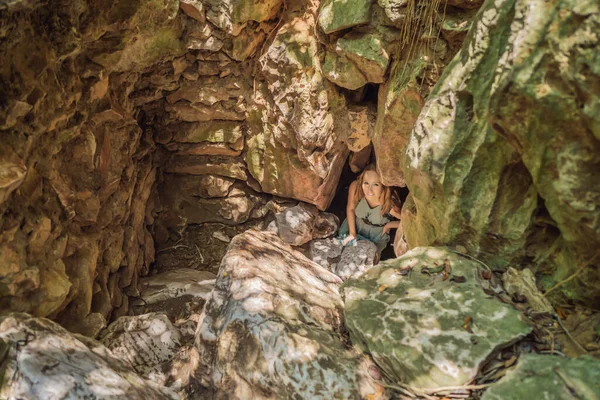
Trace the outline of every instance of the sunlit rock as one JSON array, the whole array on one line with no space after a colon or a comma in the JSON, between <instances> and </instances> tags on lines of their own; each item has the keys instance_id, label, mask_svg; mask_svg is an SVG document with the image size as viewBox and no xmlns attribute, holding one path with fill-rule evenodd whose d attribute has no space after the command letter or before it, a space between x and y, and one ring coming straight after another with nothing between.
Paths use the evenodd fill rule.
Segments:
<instances>
[{"instance_id":1,"label":"sunlit rock","mask_svg":"<svg viewBox=\"0 0 600 400\"><path fill-rule=\"evenodd\" d=\"M370 144L374 133L376 110L374 107L352 105L348 107L348 110L351 127L346 140L348 148L353 152L359 152L365 148Z\"/></svg>"},{"instance_id":2,"label":"sunlit rock","mask_svg":"<svg viewBox=\"0 0 600 400\"><path fill-rule=\"evenodd\" d=\"M549 355L526 354L520 357L516 368L508 371L504 377L486 390L482 396L482 400L517 400L529 398L535 398L556 400L570 398L593 399L600 398L600 389L598 385L600 381L600 361L589 356L573 359Z\"/></svg>"},{"instance_id":3,"label":"sunlit rock","mask_svg":"<svg viewBox=\"0 0 600 400\"><path fill-rule=\"evenodd\" d=\"M345 319L353 342L372 355L376 363L390 379L418 388L432 388L463 385L469 382L476 376L478 369L491 353L498 348L509 344L529 333L532 329L521 314L510 306L488 296L480 285L480 265L445 248L422 247L414 249L397 259L385 261L370 269L358 279L347 281L342 288L345 304Z\"/></svg>"},{"instance_id":4,"label":"sunlit rock","mask_svg":"<svg viewBox=\"0 0 600 400\"><path fill-rule=\"evenodd\" d=\"M0 347L3 355L0 366L4 379L0 392L2 398L46 399L57 398L87 399L94 398L121 398L145 400L156 399L179 399L177 395L168 389L160 387L151 381L143 379L136 374L128 362L119 358L98 342L78 335L74 335L50 320L34 318L26 314L16 313L6 315L0 318Z\"/></svg>"},{"instance_id":5,"label":"sunlit rock","mask_svg":"<svg viewBox=\"0 0 600 400\"><path fill-rule=\"evenodd\" d=\"M26 175L27 169L21 158L6 144L2 144L0 147L0 206L7 199L11 192L17 188L23 181Z\"/></svg>"},{"instance_id":6,"label":"sunlit rock","mask_svg":"<svg viewBox=\"0 0 600 400\"><path fill-rule=\"evenodd\" d=\"M343 249L343 246L337 238L330 238L328 239L314 240L309 243L309 258L314 262L334 273Z\"/></svg>"},{"instance_id":7,"label":"sunlit rock","mask_svg":"<svg viewBox=\"0 0 600 400\"><path fill-rule=\"evenodd\" d=\"M368 360L346 349L340 336L342 303L337 288L341 282L339 278L292 249L273 233L250 231L234 237L222 262L215 289L205 306L203 320L197 331L196 345L206 368L206 380L212 384L222 398L237 399L303 398L312 399L332 399L385 398L382 389L373 381Z\"/></svg>"},{"instance_id":8,"label":"sunlit rock","mask_svg":"<svg viewBox=\"0 0 600 400\"><path fill-rule=\"evenodd\" d=\"M162 366L168 362L182 345L182 336L180 331L175 327L165 313L150 313L137 316L122 316L108 326L103 332L99 340L118 358L132 365L135 371L147 379L160 372Z\"/></svg>"},{"instance_id":9,"label":"sunlit rock","mask_svg":"<svg viewBox=\"0 0 600 400\"><path fill-rule=\"evenodd\" d=\"M353 278L357 278L372 267L373 267L378 256L378 251L377 247L373 242L366 240L358 240L356 246L345 246L335 267L335 273L344 280L347 280Z\"/></svg>"},{"instance_id":10,"label":"sunlit rock","mask_svg":"<svg viewBox=\"0 0 600 400\"><path fill-rule=\"evenodd\" d=\"M318 20L320 28L327 34L341 30L368 23L370 19L370 15L372 0L324 0L320 10Z\"/></svg>"},{"instance_id":11,"label":"sunlit rock","mask_svg":"<svg viewBox=\"0 0 600 400\"><path fill-rule=\"evenodd\" d=\"M333 83L341 87L352 90L356 90L364 86L368 81L363 72L351 61L345 55L340 55L335 52L328 51L326 54L323 66L323 76Z\"/></svg>"},{"instance_id":12,"label":"sunlit rock","mask_svg":"<svg viewBox=\"0 0 600 400\"><path fill-rule=\"evenodd\" d=\"M403 219L404 232L411 247L440 243L461 245L496 269L505 270L513 260L529 259L546 289L565 279L594 256L600 242L599 218L600 176L596 172L600 168L598 91L590 89L589 82L599 78L596 55L600 39L594 32L600 18L600 12L595 1L566 1L525 3L509 1L486 2L479 11L464 45L445 71L425 105L408 140L403 170L414 201L414 218ZM552 294L578 299L598 299L597 283L600 279L599 268L587 268Z\"/></svg>"},{"instance_id":13,"label":"sunlit rock","mask_svg":"<svg viewBox=\"0 0 600 400\"><path fill-rule=\"evenodd\" d=\"M203 3L206 9L206 18L215 25L235 36L237 36L245 23L252 21L261 22L273 18L277 13L283 4L284 0L204 0Z\"/></svg>"},{"instance_id":14,"label":"sunlit rock","mask_svg":"<svg viewBox=\"0 0 600 400\"><path fill-rule=\"evenodd\" d=\"M198 298L206 299L214 286L215 282L215 275L205 271L199 271L191 269L176 269L140 279L141 291L141 297L147 305L183 296L190 296Z\"/></svg>"},{"instance_id":15,"label":"sunlit rock","mask_svg":"<svg viewBox=\"0 0 600 400\"><path fill-rule=\"evenodd\" d=\"M387 44L384 39L376 32L361 33L351 32L337 40L336 49L337 53L346 57L353 62L365 76L368 82L378 83L382 83L388 67L390 59L389 51L387 48Z\"/></svg>"},{"instance_id":16,"label":"sunlit rock","mask_svg":"<svg viewBox=\"0 0 600 400\"><path fill-rule=\"evenodd\" d=\"M294 246L300 246L314 239L324 238L332 235L337 231L339 224L337 217L333 214L320 212L315 206L304 203L300 203L293 207L287 208L275 213L275 221L274 230L284 242Z\"/></svg>"},{"instance_id":17,"label":"sunlit rock","mask_svg":"<svg viewBox=\"0 0 600 400\"><path fill-rule=\"evenodd\" d=\"M406 186L402 162L408 139L423 105L424 101L421 95L415 78L422 70L422 63L410 64L404 68L405 61L399 59L394 65L389 78L379 89L378 99L377 116L373 138L373 145L377 158L378 171L384 184L390 186Z\"/></svg>"},{"instance_id":18,"label":"sunlit rock","mask_svg":"<svg viewBox=\"0 0 600 400\"><path fill-rule=\"evenodd\" d=\"M273 39L263 51L258 63L260 68L248 113L247 151L245 157L249 172L259 182L263 192L300 200L316 205L321 210L326 209L332 199L348 151L342 139L348 125L344 99L337 91L334 85L325 78L321 71L320 49L315 27L316 21L316 1L289 6Z\"/></svg>"}]
</instances>

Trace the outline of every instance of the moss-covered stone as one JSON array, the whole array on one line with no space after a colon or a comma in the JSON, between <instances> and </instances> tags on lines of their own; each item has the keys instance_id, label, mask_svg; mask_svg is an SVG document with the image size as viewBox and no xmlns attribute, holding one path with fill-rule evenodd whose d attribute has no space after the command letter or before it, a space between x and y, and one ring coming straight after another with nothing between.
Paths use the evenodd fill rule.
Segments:
<instances>
[{"instance_id":1,"label":"moss-covered stone","mask_svg":"<svg viewBox=\"0 0 600 400\"><path fill-rule=\"evenodd\" d=\"M357 67L361 70L369 82L380 83L384 81L384 77L390 60L385 41L376 32L368 33L356 33L352 32L337 40L336 51L341 55L346 57L355 63Z\"/></svg>"},{"instance_id":2,"label":"moss-covered stone","mask_svg":"<svg viewBox=\"0 0 600 400\"><path fill-rule=\"evenodd\" d=\"M600 361L587 356L573 359L549 355L526 354L522 356L519 360L516 368L507 372L506 376L486 390L481 400L516 400L537 398L550 400L575 399L600 399Z\"/></svg>"},{"instance_id":3,"label":"moss-covered stone","mask_svg":"<svg viewBox=\"0 0 600 400\"><path fill-rule=\"evenodd\" d=\"M359 278L348 281L341 287L344 299L346 324L353 342L371 354L378 365L390 379L415 387L428 388L464 385L472 380L487 357L500 346L508 344L530 332L531 328L524 320L521 314L510 306L488 296L481 286L486 283L480 277L480 266L475 262L465 258L446 248L415 248L398 259L385 261L372 268ZM446 270L447 275L445 279L440 270Z\"/></svg>"},{"instance_id":4,"label":"moss-covered stone","mask_svg":"<svg viewBox=\"0 0 600 400\"><path fill-rule=\"evenodd\" d=\"M372 0L326 0L322 6L319 13L318 22L321 29L328 34L341 30L368 23L370 18L370 12Z\"/></svg>"},{"instance_id":5,"label":"moss-covered stone","mask_svg":"<svg viewBox=\"0 0 600 400\"><path fill-rule=\"evenodd\" d=\"M503 269L513 260L523 260L539 273L550 274L554 277L543 281L549 286L570 275L581 265L591 259L600 243L600 176L593 172L600 168L600 151L598 145L598 113L594 113L600 93L586 84L600 76L599 38L596 33L600 20L600 13L595 1L564 0L552 3L538 2L525 4L512 0L500 2L486 2L477 15L463 47L445 71L421 113L409 138L403 170L415 204L414 220L402 221L410 246L435 243L464 245L471 254L477 254L495 268ZM596 287L600 277L598 268L584 269L580 280L573 280L561 288L572 298L598 298ZM421 236L422 229L406 225L430 226L434 235Z\"/></svg>"},{"instance_id":6,"label":"moss-covered stone","mask_svg":"<svg viewBox=\"0 0 600 400\"><path fill-rule=\"evenodd\" d=\"M330 81L341 87L352 90L356 90L362 87L368 82L365 76L357 66L345 56L341 56L333 52L327 52L323 68L323 75Z\"/></svg>"}]
</instances>

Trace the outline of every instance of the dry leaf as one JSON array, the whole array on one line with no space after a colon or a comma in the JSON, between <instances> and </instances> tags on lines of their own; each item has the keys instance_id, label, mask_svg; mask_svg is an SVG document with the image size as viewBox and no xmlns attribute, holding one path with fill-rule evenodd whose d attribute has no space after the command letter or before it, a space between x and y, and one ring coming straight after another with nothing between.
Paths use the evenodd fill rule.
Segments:
<instances>
[{"instance_id":1,"label":"dry leaf","mask_svg":"<svg viewBox=\"0 0 600 400\"><path fill-rule=\"evenodd\" d=\"M381 285L380 287L379 285L378 292L382 292L388 288L388 286L386 285Z\"/></svg>"},{"instance_id":2,"label":"dry leaf","mask_svg":"<svg viewBox=\"0 0 600 400\"><path fill-rule=\"evenodd\" d=\"M481 272L482 278L486 280L490 280L492 277L492 272L488 270L485 270Z\"/></svg>"},{"instance_id":3,"label":"dry leaf","mask_svg":"<svg viewBox=\"0 0 600 400\"><path fill-rule=\"evenodd\" d=\"M463 326L463 327L467 332L472 333L474 333L473 332L470 326L472 322L472 320L471 316L467 316L464 321Z\"/></svg>"}]
</instances>

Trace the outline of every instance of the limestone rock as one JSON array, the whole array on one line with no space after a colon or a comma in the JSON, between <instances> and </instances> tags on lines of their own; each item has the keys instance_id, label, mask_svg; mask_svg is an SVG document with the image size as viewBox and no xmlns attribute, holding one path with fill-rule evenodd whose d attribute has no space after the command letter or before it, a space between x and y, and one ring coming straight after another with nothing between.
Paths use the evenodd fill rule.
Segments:
<instances>
[{"instance_id":1,"label":"limestone rock","mask_svg":"<svg viewBox=\"0 0 600 400\"><path fill-rule=\"evenodd\" d=\"M365 76L368 82L379 83L384 82L386 73L390 59L386 43L383 39L377 32L359 33L352 32L347 34L338 40L336 46L336 51L350 60L355 63Z\"/></svg>"},{"instance_id":2,"label":"limestone rock","mask_svg":"<svg viewBox=\"0 0 600 400\"><path fill-rule=\"evenodd\" d=\"M327 213L321 213L315 206L301 203L293 207L287 208L282 211L275 214L276 232L283 241L294 246L300 246L315 238L322 238L332 235L338 229L339 223L334 215Z\"/></svg>"},{"instance_id":3,"label":"limestone rock","mask_svg":"<svg viewBox=\"0 0 600 400\"><path fill-rule=\"evenodd\" d=\"M519 271L511 267L502 275L503 285L507 293L512 296L516 295L525 297L533 310L538 313L549 313L553 314L555 312L552 305L542 294L536 287L535 278L531 270L527 268Z\"/></svg>"},{"instance_id":4,"label":"limestone rock","mask_svg":"<svg viewBox=\"0 0 600 400\"><path fill-rule=\"evenodd\" d=\"M369 145L374 132L375 120L375 113L374 109L366 106L360 106L354 105L348 107L351 129L347 138L347 147L353 152L359 152Z\"/></svg>"},{"instance_id":5,"label":"limestone rock","mask_svg":"<svg viewBox=\"0 0 600 400\"><path fill-rule=\"evenodd\" d=\"M165 171L169 173L178 174L205 175L217 175L242 180L246 180L247 178L244 164L241 160L229 157L209 156L189 156L181 157L173 156L165 164Z\"/></svg>"},{"instance_id":6,"label":"limestone rock","mask_svg":"<svg viewBox=\"0 0 600 400\"><path fill-rule=\"evenodd\" d=\"M423 388L435 388L445 386L459 386L471 381L476 375L480 366L493 351L522 337L531 331L531 327L525 322L522 315L510 306L488 296L479 284L479 264L456 254L445 248L429 248L423 247L414 249L397 259L385 261L370 269L358 279L347 281L343 287L346 323L353 343L358 344L368 351L387 376L411 386ZM449 271L450 278L444 280L440 268Z\"/></svg>"},{"instance_id":7,"label":"limestone rock","mask_svg":"<svg viewBox=\"0 0 600 400\"><path fill-rule=\"evenodd\" d=\"M323 73L326 78L333 83L341 87L352 90L357 90L369 82L361 70L351 61L345 55L338 55L337 53L328 51L325 57L325 61L323 65Z\"/></svg>"},{"instance_id":8,"label":"limestone rock","mask_svg":"<svg viewBox=\"0 0 600 400\"><path fill-rule=\"evenodd\" d=\"M219 28L228 32L234 36L237 36L243 27L243 24L250 21L262 22L270 19L274 17L280 9L283 4L283 0L219 0L204 0L203 3L206 8L206 18Z\"/></svg>"},{"instance_id":9,"label":"limestone rock","mask_svg":"<svg viewBox=\"0 0 600 400\"><path fill-rule=\"evenodd\" d=\"M161 194L162 203L166 209L166 213L161 217L167 226L172 228L183 225L192 224L199 224L209 222L219 222L232 225L243 223L252 218L260 218L266 214L266 199L240 182L233 185L226 197L218 198L202 198L178 188Z\"/></svg>"},{"instance_id":10,"label":"limestone rock","mask_svg":"<svg viewBox=\"0 0 600 400\"><path fill-rule=\"evenodd\" d=\"M378 96L377 119L373 136L373 142L374 150L377 155L377 165L382 181L385 185L402 187L406 186L403 172L402 155L405 151L409 136L419 115L424 101L418 89L418 84L415 78L422 70L422 63L411 63L404 69L405 60L397 60L394 65L388 81L380 87Z\"/></svg>"},{"instance_id":11,"label":"limestone rock","mask_svg":"<svg viewBox=\"0 0 600 400\"><path fill-rule=\"evenodd\" d=\"M141 297L148 306L156 303L186 296L189 296L206 300L215 283L215 275L209 272L183 268L168 271L140 279L141 293Z\"/></svg>"},{"instance_id":12,"label":"limestone rock","mask_svg":"<svg viewBox=\"0 0 600 400\"><path fill-rule=\"evenodd\" d=\"M321 73L318 43L315 30L315 8L298 4L293 7L289 7L274 38L259 60L261 79L257 79L253 103L248 112L248 125L246 163L251 174L261 185L262 191L315 204L321 210L326 209L332 199L348 151L341 139L347 127L344 99L338 94L334 86Z\"/></svg>"},{"instance_id":13,"label":"limestone rock","mask_svg":"<svg viewBox=\"0 0 600 400\"><path fill-rule=\"evenodd\" d=\"M7 144L2 144L0 147L0 205L6 201L12 191L13 191L24 181L27 170L26 166L14 151Z\"/></svg>"},{"instance_id":14,"label":"limestone rock","mask_svg":"<svg viewBox=\"0 0 600 400\"><path fill-rule=\"evenodd\" d=\"M171 323L166 314L160 313L151 313L137 316L127 316L121 317L109 325L107 329L103 331L100 341L117 357L132 365L137 373L147 378L152 378L153 374L158 372L163 364L169 361L181 346L182 339L180 331Z\"/></svg>"},{"instance_id":15,"label":"limestone rock","mask_svg":"<svg viewBox=\"0 0 600 400\"><path fill-rule=\"evenodd\" d=\"M321 29L328 34L341 30L368 23L370 19L370 13L372 0L326 0L322 6L319 13L318 22Z\"/></svg>"},{"instance_id":16,"label":"limestone rock","mask_svg":"<svg viewBox=\"0 0 600 400\"><path fill-rule=\"evenodd\" d=\"M536 3L531 7L519 2L486 2L477 15L467 41L448 67L423 109L408 142L403 170L416 207L415 219L402 221L410 247L435 243L460 244L495 268L503 270L515 259L524 256L531 260L545 260L542 268L537 270L547 288L571 275L578 266L592 258L600 242L599 217L600 179L596 172L600 165L600 154L597 150L598 131L597 92L590 91L587 82L598 78L594 52L600 43L597 35L590 35L600 18L600 13L593 1L578 2ZM586 268L582 274L554 292L575 299L598 299L596 287L600 277L598 268ZM560 234L551 233L535 223L538 218L547 220ZM482 69L490 70L494 65L492 74L479 74ZM581 40L587 41L584 48L574 44ZM574 69L563 69L564 64L574 65ZM528 254L521 253L524 248L531 250ZM538 204L538 195L544 204Z\"/></svg>"},{"instance_id":17,"label":"limestone rock","mask_svg":"<svg viewBox=\"0 0 600 400\"><path fill-rule=\"evenodd\" d=\"M199 143L203 142L218 143L234 143L243 137L242 123L230 121L221 121L215 120L207 123L194 123L180 124L176 126L170 125L169 128L173 133L173 140L177 142L190 143Z\"/></svg>"},{"instance_id":18,"label":"limestone rock","mask_svg":"<svg viewBox=\"0 0 600 400\"><path fill-rule=\"evenodd\" d=\"M165 174L165 180L163 186L164 190L168 192L178 192L192 196L204 198L213 198L226 197L231 191L236 180L231 178L217 175L191 175Z\"/></svg>"},{"instance_id":19,"label":"limestone rock","mask_svg":"<svg viewBox=\"0 0 600 400\"><path fill-rule=\"evenodd\" d=\"M314 262L334 273L343 249L342 245L337 238L327 238L329 239L312 240L309 244L309 253L308 257Z\"/></svg>"},{"instance_id":20,"label":"limestone rock","mask_svg":"<svg viewBox=\"0 0 600 400\"><path fill-rule=\"evenodd\" d=\"M74 335L50 320L34 318L22 313L14 313L0 317L0 343L5 352L1 363L4 379L0 394L4 398L69 398L78 399L101 398L123 398L144 400L155 399L175 399L179 398L174 392L143 379L133 372L131 365L119 359L105 347L96 341Z\"/></svg>"},{"instance_id":21,"label":"limestone rock","mask_svg":"<svg viewBox=\"0 0 600 400\"><path fill-rule=\"evenodd\" d=\"M337 277L293 250L272 233L249 231L234 238L221 265L215 289L205 307L203 320L198 329L196 343L202 360L209 363L207 379L223 398L239 399L298 398L324 399L339 398L383 398L381 389L369 374L368 361L345 349L339 335L341 311L341 301L336 287L342 282Z\"/></svg>"},{"instance_id":22,"label":"limestone rock","mask_svg":"<svg viewBox=\"0 0 600 400\"><path fill-rule=\"evenodd\" d=\"M340 258L335 267L335 274L345 281L349 279L355 279L361 276L366 271L373 267L378 256L378 251L377 247L373 242L366 240L358 240L356 246L348 246L344 247Z\"/></svg>"},{"instance_id":23,"label":"limestone rock","mask_svg":"<svg viewBox=\"0 0 600 400\"><path fill-rule=\"evenodd\" d=\"M592 399L600 399L600 389L597 384L600 380L600 361L588 356L572 359L549 355L525 354L519 360L516 368L508 371L505 377L488 388L482 396L482 400L515 400L529 398L540 398L555 400L571 398Z\"/></svg>"},{"instance_id":24,"label":"limestone rock","mask_svg":"<svg viewBox=\"0 0 600 400\"><path fill-rule=\"evenodd\" d=\"M377 4L384 10L385 15L394 26L400 26L406 17L406 13L405 12L408 0L377 0Z\"/></svg>"},{"instance_id":25,"label":"limestone rock","mask_svg":"<svg viewBox=\"0 0 600 400\"><path fill-rule=\"evenodd\" d=\"M180 0L179 7L190 17L200 22L204 22L205 20L204 8L202 2L198 0Z\"/></svg>"}]
</instances>

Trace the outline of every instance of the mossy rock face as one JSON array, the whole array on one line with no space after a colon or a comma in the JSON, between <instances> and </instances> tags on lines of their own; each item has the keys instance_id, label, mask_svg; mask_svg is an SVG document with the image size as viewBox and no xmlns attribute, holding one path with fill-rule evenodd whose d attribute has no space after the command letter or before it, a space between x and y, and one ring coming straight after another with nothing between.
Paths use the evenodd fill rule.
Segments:
<instances>
[{"instance_id":1,"label":"mossy rock face","mask_svg":"<svg viewBox=\"0 0 600 400\"><path fill-rule=\"evenodd\" d=\"M358 33L352 32L337 40L336 50L339 54L345 56L356 64L356 65L363 73L369 82L380 83L384 81L384 76L388 67L390 59L385 40L376 32L366 33Z\"/></svg>"},{"instance_id":2,"label":"mossy rock face","mask_svg":"<svg viewBox=\"0 0 600 400\"><path fill-rule=\"evenodd\" d=\"M262 22L270 19L274 17L280 9L283 4L283 0L206 0L202 2L206 8L206 18L217 27L237 36L240 32L246 22L251 21Z\"/></svg>"},{"instance_id":3,"label":"mossy rock face","mask_svg":"<svg viewBox=\"0 0 600 400\"><path fill-rule=\"evenodd\" d=\"M416 387L431 388L466 384L475 377L480 366L493 351L520 338L532 331L519 312L510 306L490 297L483 291L479 264L463 257L446 248L421 247L414 249L397 259L383 262L369 270L358 279L347 281L341 288L345 302L345 320L353 343L357 344L373 356L374 360L390 379ZM445 268L449 273L449 278L445 280L440 270Z\"/></svg>"},{"instance_id":4,"label":"mossy rock face","mask_svg":"<svg viewBox=\"0 0 600 400\"><path fill-rule=\"evenodd\" d=\"M507 372L506 376L486 390L481 400L510 400L533 399L558 400L565 399L600 399L600 361L587 356L572 359L548 355L527 354L521 357L516 368Z\"/></svg>"},{"instance_id":5,"label":"mossy rock face","mask_svg":"<svg viewBox=\"0 0 600 400\"><path fill-rule=\"evenodd\" d=\"M260 75L262 79L257 79L253 100L248 113L248 132L246 138L247 151L245 157L249 172L260 184L263 192L301 200L315 205L322 210L326 209L333 197L348 151L343 139L348 129L348 117L344 99L337 91L334 85L324 77L319 56L319 47L315 30L315 10L289 10L272 42L266 47L260 60ZM303 12L303 18L297 17Z\"/></svg>"},{"instance_id":6,"label":"mossy rock face","mask_svg":"<svg viewBox=\"0 0 600 400\"><path fill-rule=\"evenodd\" d=\"M329 0L324 2L324 5L321 7L318 19L319 25L324 32L328 34L355 26L369 23L372 0Z\"/></svg>"},{"instance_id":7,"label":"mossy rock face","mask_svg":"<svg viewBox=\"0 0 600 400\"><path fill-rule=\"evenodd\" d=\"M325 77L330 81L341 87L352 90L356 90L362 87L368 82L365 76L357 66L345 56L340 56L333 52L328 52L325 58L325 62L323 66L323 72Z\"/></svg>"},{"instance_id":8,"label":"mossy rock face","mask_svg":"<svg viewBox=\"0 0 600 400\"><path fill-rule=\"evenodd\" d=\"M595 171L600 170L600 114L597 110L600 92L586 83L600 79L600 39L597 33L600 22L600 12L597 2L566 0L525 5L513 0L498 2L486 2L477 15L461 50L447 68L425 105L409 137L403 162L403 170L415 204L415 218L403 223L410 247L433 244L460 244L495 268L503 270L513 261L525 260L535 270L553 277L543 281L547 287L571 275L580 265L591 259L600 244L600 176ZM573 299L597 301L600 269L589 267L576 279L563 286L562 293ZM433 227L434 235L421 236L418 229L407 224Z\"/></svg>"}]
</instances>

